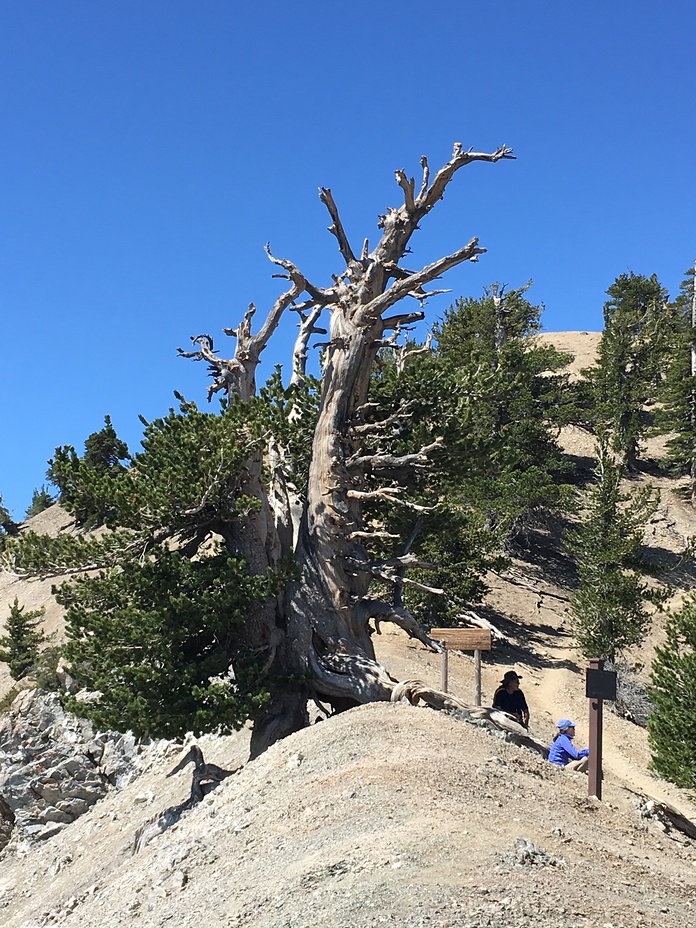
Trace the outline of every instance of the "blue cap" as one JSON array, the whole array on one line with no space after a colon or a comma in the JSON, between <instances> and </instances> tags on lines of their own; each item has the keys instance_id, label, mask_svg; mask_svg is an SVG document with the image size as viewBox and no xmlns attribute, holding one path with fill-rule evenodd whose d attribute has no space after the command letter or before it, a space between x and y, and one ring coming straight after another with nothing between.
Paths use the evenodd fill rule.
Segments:
<instances>
[{"instance_id":1,"label":"blue cap","mask_svg":"<svg viewBox=\"0 0 696 928\"><path fill-rule=\"evenodd\" d=\"M574 722L566 718L562 718L564 719L559 720L556 727L560 730L564 730L571 727L576 727Z\"/></svg>"}]
</instances>

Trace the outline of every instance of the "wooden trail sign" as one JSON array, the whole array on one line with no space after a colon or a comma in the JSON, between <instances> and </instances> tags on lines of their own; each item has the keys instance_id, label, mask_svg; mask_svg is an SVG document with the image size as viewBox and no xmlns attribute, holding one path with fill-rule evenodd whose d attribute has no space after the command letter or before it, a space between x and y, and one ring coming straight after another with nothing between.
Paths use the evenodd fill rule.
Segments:
<instances>
[{"instance_id":1,"label":"wooden trail sign","mask_svg":"<svg viewBox=\"0 0 696 928\"><path fill-rule=\"evenodd\" d=\"M474 651L474 675L475 679L474 706L481 706L481 650L492 650L492 637L490 629L472 628L453 628L441 629L435 628L430 631L430 637L443 643L444 647L441 658L441 689L446 693L448 688L448 650L461 650Z\"/></svg>"},{"instance_id":2,"label":"wooden trail sign","mask_svg":"<svg viewBox=\"0 0 696 928\"><path fill-rule=\"evenodd\" d=\"M589 667L586 671L586 696L589 700L589 746L588 775L588 795L601 800L602 792L603 702L605 700L615 700L617 693L617 672L604 670L604 660L596 658L589 661Z\"/></svg>"},{"instance_id":3,"label":"wooden trail sign","mask_svg":"<svg viewBox=\"0 0 696 928\"><path fill-rule=\"evenodd\" d=\"M492 637L490 629L476 628L433 628L430 632L430 637L436 640L444 642L446 647L451 650L492 650Z\"/></svg>"}]
</instances>

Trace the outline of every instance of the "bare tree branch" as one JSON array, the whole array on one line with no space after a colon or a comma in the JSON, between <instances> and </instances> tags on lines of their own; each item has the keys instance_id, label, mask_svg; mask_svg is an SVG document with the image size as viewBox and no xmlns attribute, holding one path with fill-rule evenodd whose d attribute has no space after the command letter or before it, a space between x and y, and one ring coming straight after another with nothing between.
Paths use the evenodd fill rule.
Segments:
<instances>
[{"instance_id":1,"label":"bare tree branch","mask_svg":"<svg viewBox=\"0 0 696 928\"><path fill-rule=\"evenodd\" d=\"M277 258L273 256L270 250L270 246L267 242L265 249L267 255L270 261L278 266L282 267L288 272L289 278L297 285L300 283L304 284L298 292L298 296L301 292L306 291L315 303L320 303L325 306L329 305L337 301L338 297L331 289L327 290L320 289L309 282L294 264L290 260Z\"/></svg>"},{"instance_id":2,"label":"bare tree branch","mask_svg":"<svg viewBox=\"0 0 696 928\"><path fill-rule=\"evenodd\" d=\"M371 491L349 490L346 491L346 497L360 500L377 499L381 499L404 507L419 512L430 512L434 507L424 506L405 500L399 498L398 494L403 491L401 487L392 487L390 488L379 488Z\"/></svg>"},{"instance_id":3,"label":"bare tree branch","mask_svg":"<svg viewBox=\"0 0 696 928\"><path fill-rule=\"evenodd\" d=\"M395 468L403 468L409 466L426 465L428 461L428 454L442 443L442 438L438 437L435 441L416 452L400 455L393 455L376 453L364 455L356 454L346 460L346 467L366 468L372 470L381 470Z\"/></svg>"},{"instance_id":4,"label":"bare tree branch","mask_svg":"<svg viewBox=\"0 0 696 928\"><path fill-rule=\"evenodd\" d=\"M444 595L445 590L426 585L406 576L402 576L395 568L398 564L392 567L386 562L372 562L364 561L354 558L346 557L345 561L347 566L358 572L367 573L382 580L395 584L407 584L428 593L435 595ZM423 562L415 563L406 566L420 566L433 569L435 565L426 564Z\"/></svg>"},{"instance_id":5,"label":"bare tree branch","mask_svg":"<svg viewBox=\"0 0 696 928\"><path fill-rule=\"evenodd\" d=\"M391 277L404 280L410 278L415 272L412 270L401 267L393 261L384 264L384 269L387 273L389 277Z\"/></svg>"},{"instance_id":6,"label":"bare tree branch","mask_svg":"<svg viewBox=\"0 0 696 928\"><path fill-rule=\"evenodd\" d=\"M416 555L406 552L404 554L391 557L379 562L374 562L378 566L387 568L396 567L406 569L415 567L423 569L433 570L437 568L436 564L430 562L424 561Z\"/></svg>"},{"instance_id":7,"label":"bare tree branch","mask_svg":"<svg viewBox=\"0 0 696 928\"><path fill-rule=\"evenodd\" d=\"M255 392L255 374L261 354L275 331L285 310L294 304L303 291L309 293L311 300L302 304L302 308L321 308L337 298L329 291L322 291L312 286L291 261L274 257L267 243L265 250L270 261L288 272L283 277L291 281L291 287L278 297L268 314L260 330L256 335L252 335L252 320L257 308L251 302L237 329L226 328L225 333L237 339L234 358L226 360L220 359L213 349L213 339L207 335L197 336L191 339L198 347L198 352L188 352L178 349L180 356L208 361L215 381L208 391L208 400L219 390L238 393L242 399L249 399ZM311 321L307 333L300 331L309 338L315 321Z\"/></svg>"},{"instance_id":8,"label":"bare tree branch","mask_svg":"<svg viewBox=\"0 0 696 928\"><path fill-rule=\"evenodd\" d=\"M453 148L453 153L449 162L437 172L431 186L419 195L416 205L419 210L426 212L432 209L436 202L442 198L444 191L454 175L460 168L474 161L480 161L494 163L502 159L509 160L515 160L511 149L503 145L491 153L474 152L470 149L464 152L461 143L456 142Z\"/></svg>"},{"instance_id":9,"label":"bare tree branch","mask_svg":"<svg viewBox=\"0 0 696 928\"><path fill-rule=\"evenodd\" d=\"M512 150L504 146L491 153L463 151L461 143L456 143L450 160L436 175L429 187L430 174L427 159L422 158L423 180L419 194L411 208L407 196L405 204L397 210L391 208L380 217L379 226L384 231L372 257L377 263L383 265L391 261L399 261L405 253L411 236L418 227L420 221L442 197L447 186L456 172L462 167L474 161L496 162L500 160L513 158ZM397 183L403 184L397 171Z\"/></svg>"},{"instance_id":10,"label":"bare tree branch","mask_svg":"<svg viewBox=\"0 0 696 928\"><path fill-rule=\"evenodd\" d=\"M336 237L339 245L339 249L345 260L347 267L350 267L356 260L343 227L337 208L330 189L322 187L319 192L320 201L328 208L332 221L329 231Z\"/></svg>"},{"instance_id":11,"label":"bare tree branch","mask_svg":"<svg viewBox=\"0 0 696 928\"><path fill-rule=\"evenodd\" d=\"M416 292L407 294L407 295L419 300L423 304L431 297L452 292L452 288L443 288L441 289L426 291L420 289Z\"/></svg>"},{"instance_id":12,"label":"bare tree branch","mask_svg":"<svg viewBox=\"0 0 696 928\"><path fill-rule=\"evenodd\" d=\"M348 533L348 540L352 541L355 540L383 539L390 540L397 540L400 536L395 534L384 531L355 531Z\"/></svg>"},{"instance_id":13,"label":"bare tree branch","mask_svg":"<svg viewBox=\"0 0 696 928\"><path fill-rule=\"evenodd\" d=\"M404 192L405 204L406 207L409 212L415 210L416 205L414 197L415 182L413 177L408 179L404 170L399 169L394 172L398 183Z\"/></svg>"},{"instance_id":14,"label":"bare tree branch","mask_svg":"<svg viewBox=\"0 0 696 928\"><path fill-rule=\"evenodd\" d=\"M421 167L423 168L423 178L421 187L418 196L418 200L422 199L428 188L429 179L430 173L427 158L424 154L420 160Z\"/></svg>"},{"instance_id":15,"label":"bare tree branch","mask_svg":"<svg viewBox=\"0 0 696 928\"><path fill-rule=\"evenodd\" d=\"M406 631L409 637L419 640L431 651L438 652L442 650L442 646L431 638L409 610L378 600L367 597L357 604L356 609L367 619L373 618L378 635L380 622L391 622Z\"/></svg>"},{"instance_id":16,"label":"bare tree branch","mask_svg":"<svg viewBox=\"0 0 696 928\"><path fill-rule=\"evenodd\" d=\"M407 326L412 325L425 319L425 313L421 311L411 313L407 313L396 316L390 317L384 320L384 330L400 330Z\"/></svg>"},{"instance_id":17,"label":"bare tree branch","mask_svg":"<svg viewBox=\"0 0 696 928\"><path fill-rule=\"evenodd\" d=\"M290 383L296 385L304 382L306 374L306 365L308 357L309 341L313 334L326 334L326 329L317 327L316 324L324 308L321 304L312 305L310 313L306 314L297 307L293 307L300 316L299 332L294 347L292 373Z\"/></svg>"},{"instance_id":18,"label":"bare tree branch","mask_svg":"<svg viewBox=\"0 0 696 928\"><path fill-rule=\"evenodd\" d=\"M384 433L387 428L391 425L401 426L404 419L412 418L413 412L408 409L413 406L413 401L403 401L398 410L381 420L372 423L350 424L350 431L356 435L363 435L375 433ZM369 404L365 406L361 407L358 412L370 411L366 408Z\"/></svg>"},{"instance_id":19,"label":"bare tree branch","mask_svg":"<svg viewBox=\"0 0 696 928\"><path fill-rule=\"evenodd\" d=\"M400 280L406 280L411 279L416 272L399 266L393 262L389 262L383 266L390 277ZM409 296L419 300L422 303L432 296L452 292L448 288L430 291L426 292L419 286L412 291L405 294L405 296Z\"/></svg>"},{"instance_id":20,"label":"bare tree branch","mask_svg":"<svg viewBox=\"0 0 696 928\"><path fill-rule=\"evenodd\" d=\"M208 362L210 374L213 378L213 384L207 389L207 399L209 403L216 393L224 389L227 393L239 391L240 380L244 373L244 365L235 358L226 360L219 358L213 348L213 340L211 336L203 334L191 338L192 343L198 345L198 351L186 352L180 348L176 350L181 357L197 360L204 360ZM253 303L246 315L245 319L253 314ZM224 330L229 334L230 330Z\"/></svg>"},{"instance_id":21,"label":"bare tree branch","mask_svg":"<svg viewBox=\"0 0 696 928\"><path fill-rule=\"evenodd\" d=\"M471 610L457 614L456 619L464 622L470 626L478 627L490 630L493 638L503 642L507 640L505 635L495 626L490 622Z\"/></svg>"},{"instance_id":22,"label":"bare tree branch","mask_svg":"<svg viewBox=\"0 0 696 928\"><path fill-rule=\"evenodd\" d=\"M252 338L250 331L250 314L245 315L243 338L249 341L249 350L254 352L257 358L265 347L276 328L285 309L293 303L305 290L309 292L309 285L305 278L292 263L283 259L278 259L273 256L268 242L264 248L270 261L287 269L292 283L290 289L277 298L258 334ZM238 342L241 349L242 346L242 325L238 334Z\"/></svg>"},{"instance_id":23,"label":"bare tree branch","mask_svg":"<svg viewBox=\"0 0 696 928\"><path fill-rule=\"evenodd\" d=\"M365 309L364 314L375 317L379 316L405 296L432 280L453 267L466 261L475 261L479 255L486 252L485 248L478 247L478 238L472 238L468 244L454 253L436 261L404 280L397 280L382 294L372 301Z\"/></svg>"},{"instance_id":24,"label":"bare tree branch","mask_svg":"<svg viewBox=\"0 0 696 928\"><path fill-rule=\"evenodd\" d=\"M366 413L380 410L381 406L379 403L372 401L366 401L358 406L355 410L356 414L364 415Z\"/></svg>"},{"instance_id":25,"label":"bare tree branch","mask_svg":"<svg viewBox=\"0 0 696 928\"><path fill-rule=\"evenodd\" d=\"M431 352L432 338L432 333L428 333L425 343L421 346L417 347L413 347L406 345L396 350L396 366L399 373L403 372L407 362L414 357L423 354L427 354Z\"/></svg>"}]
</instances>

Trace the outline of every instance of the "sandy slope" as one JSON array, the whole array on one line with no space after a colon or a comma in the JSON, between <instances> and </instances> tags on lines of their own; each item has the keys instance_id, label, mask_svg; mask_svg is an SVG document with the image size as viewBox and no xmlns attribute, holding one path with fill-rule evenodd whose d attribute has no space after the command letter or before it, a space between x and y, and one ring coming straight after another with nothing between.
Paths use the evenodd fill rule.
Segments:
<instances>
[{"instance_id":1,"label":"sandy slope","mask_svg":"<svg viewBox=\"0 0 696 928\"><path fill-rule=\"evenodd\" d=\"M28 928L63 923L74 928L110 928L117 925L244 926L251 928L340 928L387 925L474 928L485 925L549 928L573 924L668 928L690 922L696 893L696 847L677 841L639 819L630 794L609 782L603 804L585 798L586 777L569 774L468 724L425 709L379 703L359 708L287 738L233 776L170 830L133 857L131 851L136 826L188 789L185 773L163 780L176 757L162 758L141 780L110 796L57 837L25 853L21 847L3 859L0 880L0 918L5 928ZM208 758L224 763L240 750L239 739L207 740ZM531 841L526 861L519 843Z\"/></svg>"}]
</instances>

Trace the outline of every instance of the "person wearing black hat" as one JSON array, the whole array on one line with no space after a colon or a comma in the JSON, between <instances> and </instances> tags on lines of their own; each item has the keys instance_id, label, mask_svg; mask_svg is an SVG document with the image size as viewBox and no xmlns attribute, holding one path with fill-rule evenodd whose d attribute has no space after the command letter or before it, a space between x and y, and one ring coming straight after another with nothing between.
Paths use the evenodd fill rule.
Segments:
<instances>
[{"instance_id":1,"label":"person wearing black hat","mask_svg":"<svg viewBox=\"0 0 696 928\"><path fill-rule=\"evenodd\" d=\"M529 709L524 695L520 687L521 677L514 671L508 671L504 675L499 686L494 695L493 702L493 708L499 709L513 715L527 729L529 725Z\"/></svg>"}]
</instances>

